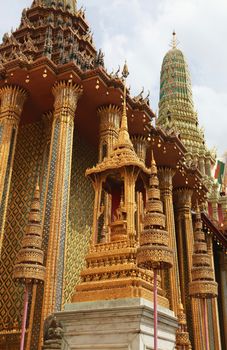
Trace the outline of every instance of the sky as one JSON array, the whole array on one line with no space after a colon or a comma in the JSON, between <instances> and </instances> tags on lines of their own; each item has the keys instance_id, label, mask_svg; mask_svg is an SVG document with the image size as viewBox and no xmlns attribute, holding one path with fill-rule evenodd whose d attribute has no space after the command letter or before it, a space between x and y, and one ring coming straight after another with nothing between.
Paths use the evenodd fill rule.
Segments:
<instances>
[{"instance_id":1,"label":"sky","mask_svg":"<svg viewBox=\"0 0 227 350\"><path fill-rule=\"evenodd\" d=\"M130 75L127 82L131 87L131 95L138 95L144 86L145 92L150 91L151 105L154 112L158 112L159 83L161 66L164 55L169 50L173 30L176 31L179 44L178 46L186 56L191 74L195 108L198 112L200 126L204 127L207 144L209 148L216 147L218 155L222 156L227 149L227 47L226 43L227 31L227 0L221 0L93 0L78 0L78 7L83 5L86 9L86 18L94 34L94 39L97 49L101 47L105 55L105 64L108 71L117 70L119 65L123 66L125 59L127 59ZM4 33L18 26L22 9L31 5L32 0L7 0L1 6L0 39Z\"/></svg>"}]
</instances>

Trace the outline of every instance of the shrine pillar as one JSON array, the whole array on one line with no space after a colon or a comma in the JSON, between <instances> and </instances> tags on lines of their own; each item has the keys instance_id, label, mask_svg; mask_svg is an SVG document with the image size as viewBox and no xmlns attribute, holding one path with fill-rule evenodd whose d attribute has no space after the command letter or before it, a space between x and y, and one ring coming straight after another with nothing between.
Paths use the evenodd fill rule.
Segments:
<instances>
[{"instance_id":1,"label":"shrine pillar","mask_svg":"<svg viewBox=\"0 0 227 350\"><path fill-rule=\"evenodd\" d=\"M222 330L224 333L224 348L227 347L227 335L226 331L227 327L227 287L226 283L227 279L227 254L223 252L219 252L219 259L220 279L220 297L222 309L223 316L222 317L223 324L222 326Z\"/></svg>"},{"instance_id":2,"label":"shrine pillar","mask_svg":"<svg viewBox=\"0 0 227 350\"><path fill-rule=\"evenodd\" d=\"M227 196L225 195L226 196L222 196L219 198L219 202L221 206L222 215L223 219L222 226L224 230L227 230Z\"/></svg>"},{"instance_id":3,"label":"shrine pillar","mask_svg":"<svg viewBox=\"0 0 227 350\"><path fill-rule=\"evenodd\" d=\"M98 110L98 115L100 119L99 138L100 136L99 143L99 162L101 162L104 158L105 157L109 156L110 153L113 149L113 147L116 142L118 137L121 117L121 111L119 107L114 105L110 105L108 106L100 107Z\"/></svg>"},{"instance_id":4,"label":"shrine pillar","mask_svg":"<svg viewBox=\"0 0 227 350\"><path fill-rule=\"evenodd\" d=\"M205 158L205 172L208 177L211 177L211 166L212 168L211 163L211 159L209 158Z\"/></svg>"},{"instance_id":5,"label":"shrine pillar","mask_svg":"<svg viewBox=\"0 0 227 350\"><path fill-rule=\"evenodd\" d=\"M199 169L202 175L205 176L206 172L205 165L205 161L204 156L201 156L199 160Z\"/></svg>"},{"instance_id":6,"label":"shrine pillar","mask_svg":"<svg viewBox=\"0 0 227 350\"><path fill-rule=\"evenodd\" d=\"M183 306L181 302L181 289L180 284L178 258L177 245L175 225L174 213L173 198L173 186L172 181L175 173L174 169L169 168L165 167L160 167L158 173L160 184L161 196L164 206L164 212L166 216L166 228L169 234L169 246L173 251L173 266L168 272L167 278L168 278L168 293L171 308L174 312L178 319L178 323L179 327L177 331L176 343L177 349L190 349L190 344L189 335L187 329L187 323L185 315Z\"/></svg>"},{"instance_id":7,"label":"shrine pillar","mask_svg":"<svg viewBox=\"0 0 227 350\"><path fill-rule=\"evenodd\" d=\"M211 202L212 212L212 220L216 221L217 222L219 221L218 214L218 207L219 193L218 188L219 186L216 182L212 187L212 191L210 196L209 199L210 204Z\"/></svg>"},{"instance_id":8,"label":"shrine pillar","mask_svg":"<svg viewBox=\"0 0 227 350\"><path fill-rule=\"evenodd\" d=\"M5 219L7 208L8 200L11 178L16 142L17 140L18 128L25 101L27 96L26 92L22 89L16 86L6 86L0 89L0 97L1 101L0 112L0 252L3 240Z\"/></svg>"},{"instance_id":9,"label":"shrine pillar","mask_svg":"<svg viewBox=\"0 0 227 350\"><path fill-rule=\"evenodd\" d=\"M209 324L210 328L209 332L213 336L209 338L211 343L210 346L212 350L212 345L215 350L221 350L220 326L219 319L218 304L218 300L217 298L213 298L209 300L207 300L208 308L208 312L210 312L210 320ZM213 248L213 239L211 235L207 235L207 251L210 257L211 265L212 268L214 272L214 278L216 282L215 271L214 261ZM226 319L226 327L227 325L227 318ZM226 315L227 317L227 312L226 311Z\"/></svg>"},{"instance_id":10,"label":"shrine pillar","mask_svg":"<svg viewBox=\"0 0 227 350\"><path fill-rule=\"evenodd\" d=\"M145 196L143 192L138 190L136 192L136 208L137 206L136 215L136 225L137 239L139 240L141 233L143 229L143 221L145 206L144 204ZM139 159L145 163L146 163L147 153L147 151L149 144L146 137L139 135L133 135L135 136L131 136L131 138L133 145L135 151Z\"/></svg>"},{"instance_id":11,"label":"shrine pillar","mask_svg":"<svg viewBox=\"0 0 227 350\"><path fill-rule=\"evenodd\" d=\"M70 183L73 137L75 112L79 98L82 93L82 88L78 85L62 81L55 84L53 88L53 93L55 98L50 149L45 204L44 236L48 237L48 241L46 259L46 276L44 292L42 315L42 321L54 311L61 310L63 290L64 258L67 230L68 212Z\"/></svg>"},{"instance_id":12,"label":"shrine pillar","mask_svg":"<svg viewBox=\"0 0 227 350\"><path fill-rule=\"evenodd\" d=\"M181 296L185 311L186 311L189 329L191 329L190 334L193 330L193 339L194 345L193 349L198 350L202 350L205 348L204 337L205 339L203 326L201 322L201 316L202 318L201 310L200 301L195 299L190 299L188 289L188 285L191 280L192 256L193 252L194 238L192 221L191 210L191 200L193 192L190 188L182 188L175 191L176 213L176 226L178 249L179 269L181 292Z\"/></svg>"},{"instance_id":13,"label":"shrine pillar","mask_svg":"<svg viewBox=\"0 0 227 350\"><path fill-rule=\"evenodd\" d=\"M168 271L169 287L169 291L170 305L176 316L178 312L180 300L179 289L179 279L178 260L177 251L176 236L174 218L173 198L172 189L173 188L172 183L172 179L174 175L174 170L166 167L160 167L159 170L159 175L161 195L163 202L164 206L164 210L166 217L166 227L169 234L169 247L173 250L174 254L173 258L174 260L173 267Z\"/></svg>"},{"instance_id":14,"label":"shrine pillar","mask_svg":"<svg viewBox=\"0 0 227 350\"><path fill-rule=\"evenodd\" d=\"M145 162L146 162L146 160L148 144L147 138L143 136L132 136L131 139L136 153L139 159Z\"/></svg>"},{"instance_id":15,"label":"shrine pillar","mask_svg":"<svg viewBox=\"0 0 227 350\"><path fill-rule=\"evenodd\" d=\"M104 158L109 156L114 146L117 141L119 132L121 116L121 110L118 106L114 105L109 105L107 106L103 106L98 109L98 115L100 120L99 123L99 162L101 162ZM110 234L111 212L111 206L112 198L110 193L104 192L100 189L101 192L100 197L101 195L100 202L101 200L104 209L103 216L103 231L100 238L100 242L110 242Z\"/></svg>"}]
</instances>

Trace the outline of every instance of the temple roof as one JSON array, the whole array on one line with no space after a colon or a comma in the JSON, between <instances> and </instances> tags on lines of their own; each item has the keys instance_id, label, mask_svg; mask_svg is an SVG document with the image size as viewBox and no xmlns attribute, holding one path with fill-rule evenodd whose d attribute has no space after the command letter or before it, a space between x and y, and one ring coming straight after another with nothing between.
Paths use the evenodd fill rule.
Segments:
<instances>
[{"instance_id":1,"label":"temple roof","mask_svg":"<svg viewBox=\"0 0 227 350\"><path fill-rule=\"evenodd\" d=\"M0 47L0 71L13 61L17 60L29 64L42 57L47 57L55 64L60 65L72 62L76 64L83 71L94 69L100 65L104 67L103 55L101 51L97 52L93 42L93 37L85 18L84 9L76 10L76 0L34 0L30 8L23 10L20 24L18 28L10 34L6 33L3 37L3 41Z\"/></svg>"},{"instance_id":2,"label":"temple roof","mask_svg":"<svg viewBox=\"0 0 227 350\"><path fill-rule=\"evenodd\" d=\"M77 0L41 0L41 2L43 5L50 6L54 4L60 8L62 8L62 10L71 12L75 14L76 12L76 10Z\"/></svg>"}]
</instances>

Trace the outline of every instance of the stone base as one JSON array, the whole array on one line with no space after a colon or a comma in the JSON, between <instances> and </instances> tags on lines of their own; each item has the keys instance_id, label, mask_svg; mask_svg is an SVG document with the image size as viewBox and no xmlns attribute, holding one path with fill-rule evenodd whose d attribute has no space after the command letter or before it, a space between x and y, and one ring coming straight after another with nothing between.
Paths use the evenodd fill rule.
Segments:
<instances>
[{"instance_id":1,"label":"stone base","mask_svg":"<svg viewBox=\"0 0 227 350\"><path fill-rule=\"evenodd\" d=\"M153 303L141 298L133 298L131 299L120 299L116 300L74 303L66 305L65 311L58 313L54 315L61 324L63 328L64 332L62 343L62 349L67 350L74 350L78 349L91 350L149 350L153 349ZM158 350L171 350L175 349L175 337L177 326L177 321L172 311L162 307L158 307Z\"/></svg>"}]
</instances>

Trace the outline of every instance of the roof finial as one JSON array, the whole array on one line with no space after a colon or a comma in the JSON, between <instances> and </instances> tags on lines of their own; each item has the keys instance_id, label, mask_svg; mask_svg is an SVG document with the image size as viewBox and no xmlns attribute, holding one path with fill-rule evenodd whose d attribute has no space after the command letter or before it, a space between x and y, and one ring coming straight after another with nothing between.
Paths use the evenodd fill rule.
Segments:
<instances>
[{"instance_id":1,"label":"roof finial","mask_svg":"<svg viewBox=\"0 0 227 350\"><path fill-rule=\"evenodd\" d=\"M127 63L126 60L123 69L122 74L124 85L123 105L123 109L122 118L121 128L128 130L127 117L127 102L126 104L127 95L126 80L129 74L128 67L127 68Z\"/></svg>"},{"instance_id":2,"label":"roof finial","mask_svg":"<svg viewBox=\"0 0 227 350\"><path fill-rule=\"evenodd\" d=\"M172 36L172 42L171 43L172 49L176 49L177 47L178 41L177 43L176 33L174 29L172 34L173 38Z\"/></svg>"},{"instance_id":3,"label":"roof finial","mask_svg":"<svg viewBox=\"0 0 227 350\"><path fill-rule=\"evenodd\" d=\"M124 86L123 102L122 117L121 124L119 132L118 143L117 141L116 147L120 145L126 145L131 147L129 148L133 148L133 146L129 136L128 130L127 111L127 95L126 78L128 77L129 73L127 65L127 63L125 62L122 73L122 78Z\"/></svg>"}]
</instances>

